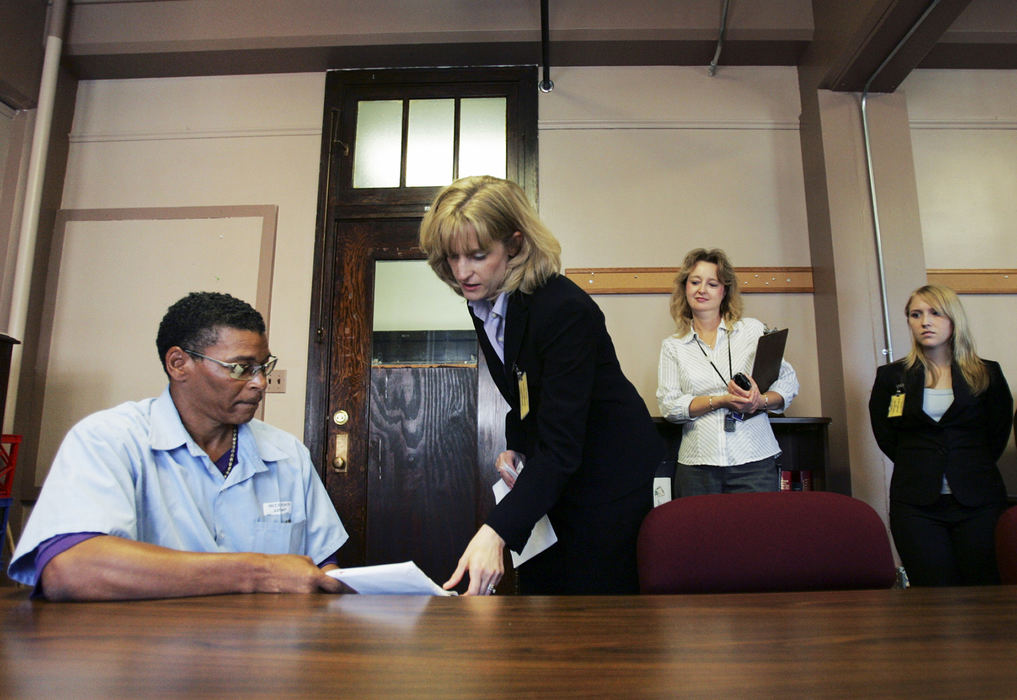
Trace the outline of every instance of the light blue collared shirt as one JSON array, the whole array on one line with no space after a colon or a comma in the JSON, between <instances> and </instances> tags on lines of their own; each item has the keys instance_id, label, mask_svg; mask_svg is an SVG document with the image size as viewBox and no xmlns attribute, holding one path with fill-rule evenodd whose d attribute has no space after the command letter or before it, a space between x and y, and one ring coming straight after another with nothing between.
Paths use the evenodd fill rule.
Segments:
<instances>
[{"instance_id":1,"label":"light blue collared shirt","mask_svg":"<svg viewBox=\"0 0 1017 700\"><path fill-rule=\"evenodd\" d=\"M495 350L500 360L504 363L504 336L505 320L507 312L508 292L502 292L495 299L493 303L487 299L467 302L474 314L483 324L488 339Z\"/></svg>"},{"instance_id":2,"label":"light blue collared shirt","mask_svg":"<svg viewBox=\"0 0 1017 700\"><path fill-rule=\"evenodd\" d=\"M29 585L35 585L35 554L39 544L56 535L80 532L98 532L184 551L286 553L304 554L319 563L341 547L349 538L312 464L308 450L294 436L255 419L238 428L238 462L226 480L185 429L167 388L159 397L125 404L88 416L72 428L63 441L8 568L11 578Z\"/></svg>"}]
</instances>

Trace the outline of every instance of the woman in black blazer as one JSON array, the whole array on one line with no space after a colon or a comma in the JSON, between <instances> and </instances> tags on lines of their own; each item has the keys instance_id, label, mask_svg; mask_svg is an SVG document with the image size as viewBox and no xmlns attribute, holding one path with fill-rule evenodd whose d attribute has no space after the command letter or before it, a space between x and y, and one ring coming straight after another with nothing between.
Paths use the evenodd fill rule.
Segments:
<instances>
[{"instance_id":1,"label":"woman in black blazer","mask_svg":"<svg viewBox=\"0 0 1017 700\"><path fill-rule=\"evenodd\" d=\"M999 516L1006 507L1006 489L996 464L1008 441L1013 404L1009 389L998 363L976 356L963 307L952 289L929 284L913 292L905 308L913 340L911 353L904 359L878 368L869 403L870 418L878 445L894 464L890 488L890 524L896 547L912 585L973 585L999 583L994 550L994 527Z\"/></svg>"},{"instance_id":2,"label":"woman in black blazer","mask_svg":"<svg viewBox=\"0 0 1017 700\"><path fill-rule=\"evenodd\" d=\"M635 547L639 526L652 504L652 479L664 449L643 400L622 373L601 311L586 293L560 274L560 245L540 220L518 184L481 175L459 180L440 191L421 224L420 243L437 275L466 300L493 380L511 407L506 417L506 450L497 457L496 466L511 489L470 542L445 588L452 588L469 572L469 594L491 593L503 574L503 548L521 551L537 521L547 513L558 542L517 568L519 592L530 594L605 594L638 592Z\"/></svg>"}]
</instances>

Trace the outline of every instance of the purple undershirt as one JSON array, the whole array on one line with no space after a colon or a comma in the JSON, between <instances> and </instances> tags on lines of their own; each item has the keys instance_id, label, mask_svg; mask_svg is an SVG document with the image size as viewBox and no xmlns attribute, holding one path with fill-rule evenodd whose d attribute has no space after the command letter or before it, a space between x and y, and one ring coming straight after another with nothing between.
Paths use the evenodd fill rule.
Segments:
<instances>
[{"instance_id":1,"label":"purple undershirt","mask_svg":"<svg viewBox=\"0 0 1017 700\"><path fill-rule=\"evenodd\" d=\"M35 563L36 583L32 593L33 598L43 597L41 574L46 565L56 556L76 545L84 541L107 533L95 532L77 532L56 535L42 542L36 549ZM215 466L225 476L228 466L230 452L226 451L219 459L214 461ZM338 551L318 564L319 568L329 565L337 565Z\"/></svg>"}]
</instances>

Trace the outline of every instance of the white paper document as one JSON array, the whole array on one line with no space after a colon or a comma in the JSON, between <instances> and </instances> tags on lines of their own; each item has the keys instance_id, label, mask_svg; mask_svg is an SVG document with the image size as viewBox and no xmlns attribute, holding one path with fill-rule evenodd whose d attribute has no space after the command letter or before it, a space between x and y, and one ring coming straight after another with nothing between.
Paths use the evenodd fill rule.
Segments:
<instances>
[{"instance_id":1,"label":"white paper document","mask_svg":"<svg viewBox=\"0 0 1017 700\"><path fill-rule=\"evenodd\" d=\"M672 500L672 481L670 477L655 477L653 481L653 507L659 506Z\"/></svg>"},{"instance_id":2,"label":"white paper document","mask_svg":"<svg viewBox=\"0 0 1017 700\"><path fill-rule=\"evenodd\" d=\"M328 575L340 580L361 594L422 595L443 596L458 595L453 591L446 591L433 581L412 561L407 562L359 567L335 569L327 572Z\"/></svg>"},{"instance_id":3,"label":"white paper document","mask_svg":"<svg viewBox=\"0 0 1017 700\"><path fill-rule=\"evenodd\" d=\"M544 515L535 525L522 551L517 554L514 550L510 550L513 566L517 568L534 556L546 550L557 542L557 537L547 515ZM511 488L500 478L492 487L496 503L500 502L509 492ZM514 472L517 477L523 466L520 461L518 470L513 470L505 464L505 468Z\"/></svg>"}]
</instances>

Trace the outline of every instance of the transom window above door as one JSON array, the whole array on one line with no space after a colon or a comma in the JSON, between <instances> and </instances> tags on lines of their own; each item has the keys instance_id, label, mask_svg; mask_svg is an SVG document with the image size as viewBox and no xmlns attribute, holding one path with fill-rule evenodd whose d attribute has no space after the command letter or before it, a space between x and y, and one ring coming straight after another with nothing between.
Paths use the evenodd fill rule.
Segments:
<instances>
[{"instance_id":1,"label":"transom window above door","mask_svg":"<svg viewBox=\"0 0 1017 700\"><path fill-rule=\"evenodd\" d=\"M460 177L482 174L507 177L507 101L505 97L456 97L432 99L390 99L358 100L353 158L353 189L443 186Z\"/></svg>"}]
</instances>

